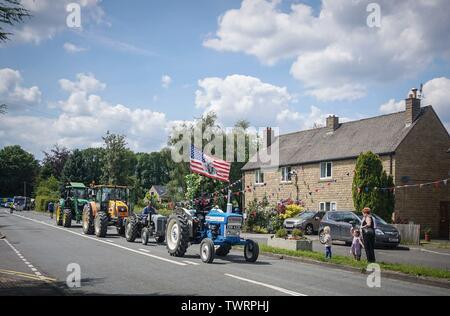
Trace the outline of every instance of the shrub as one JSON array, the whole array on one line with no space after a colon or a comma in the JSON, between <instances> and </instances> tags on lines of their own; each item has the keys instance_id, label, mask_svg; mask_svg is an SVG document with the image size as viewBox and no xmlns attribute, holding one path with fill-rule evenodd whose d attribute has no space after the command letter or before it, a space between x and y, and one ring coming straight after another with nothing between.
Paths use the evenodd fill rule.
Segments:
<instances>
[{"instance_id":1,"label":"shrub","mask_svg":"<svg viewBox=\"0 0 450 316\"><path fill-rule=\"evenodd\" d=\"M304 209L300 206L296 204L293 204L286 206L286 210L284 214L280 214L280 217L283 219L293 218L294 217L301 213L303 210Z\"/></svg>"},{"instance_id":2,"label":"shrub","mask_svg":"<svg viewBox=\"0 0 450 316\"><path fill-rule=\"evenodd\" d=\"M276 232L276 236L277 238L281 238L283 239L287 238L288 234L286 229L280 229Z\"/></svg>"},{"instance_id":3,"label":"shrub","mask_svg":"<svg viewBox=\"0 0 450 316\"><path fill-rule=\"evenodd\" d=\"M304 237L304 232L302 230L298 229L294 229L292 232L292 236L297 239L300 239Z\"/></svg>"},{"instance_id":4,"label":"shrub","mask_svg":"<svg viewBox=\"0 0 450 316\"><path fill-rule=\"evenodd\" d=\"M267 234L268 232L269 231L265 228L258 226L254 226L252 230L253 233L262 234Z\"/></svg>"},{"instance_id":5,"label":"shrub","mask_svg":"<svg viewBox=\"0 0 450 316\"><path fill-rule=\"evenodd\" d=\"M48 207L48 205L51 201L52 202L56 204L58 202L58 198L53 197L49 196L38 196L36 197L35 206L36 210L42 212L46 212Z\"/></svg>"}]
</instances>

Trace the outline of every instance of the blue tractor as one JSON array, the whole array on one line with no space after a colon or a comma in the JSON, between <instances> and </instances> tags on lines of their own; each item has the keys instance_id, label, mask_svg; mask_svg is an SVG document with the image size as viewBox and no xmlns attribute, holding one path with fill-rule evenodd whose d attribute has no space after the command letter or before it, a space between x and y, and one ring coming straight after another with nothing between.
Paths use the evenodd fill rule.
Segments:
<instances>
[{"instance_id":1,"label":"blue tractor","mask_svg":"<svg viewBox=\"0 0 450 316\"><path fill-rule=\"evenodd\" d=\"M241 230L243 223L243 216L239 214L235 214L230 211L226 213L218 209L213 209L209 211L204 211L190 210L183 208L178 208L168 220L166 232L166 241L169 254L176 257L183 257L191 244L200 244L200 254L201 258L204 263L212 263L216 256L223 257L227 256L233 246L239 245L244 246L244 256L246 261L253 263L258 259L259 253L259 247L257 243L251 240L245 240L240 237Z\"/></svg>"}]
</instances>

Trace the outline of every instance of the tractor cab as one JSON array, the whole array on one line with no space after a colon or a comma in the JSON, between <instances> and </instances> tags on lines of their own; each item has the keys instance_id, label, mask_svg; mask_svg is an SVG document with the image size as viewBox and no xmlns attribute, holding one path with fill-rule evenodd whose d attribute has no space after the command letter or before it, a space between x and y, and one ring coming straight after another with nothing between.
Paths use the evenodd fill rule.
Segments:
<instances>
[{"instance_id":1,"label":"tractor cab","mask_svg":"<svg viewBox=\"0 0 450 316\"><path fill-rule=\"evenodd\" d=\"M83 210L85 205L89 203L88 188L82 183L71 182L64 185L61 189L61 196L59 202L56 206L56 222L58 226L71 227L72 219L79 223L81 222Z\"/></svg>"}]
</instances>

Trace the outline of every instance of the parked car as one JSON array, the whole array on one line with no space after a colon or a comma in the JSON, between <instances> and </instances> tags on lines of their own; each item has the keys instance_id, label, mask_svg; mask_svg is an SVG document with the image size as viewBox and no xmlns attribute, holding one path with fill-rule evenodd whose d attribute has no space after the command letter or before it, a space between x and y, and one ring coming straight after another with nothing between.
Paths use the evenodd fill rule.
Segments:
<instances>
[{"instance_id":1,"label":"parked car","mask_svg":"<svg viewBox=\"0 0 450 316\"><path fill-rule=\"evenodd\" d=\"M362 221L362 216L352 211L333 211L325 214L319 226L319 241L323 244L323 231L324 227L329 226L331 230L331 235L333 240L342 241L349 245L352 243L351 227L360 228ZM376 226L376 236L375 245L378 247L386 247L395 248L401 243L401 236L398 230L394 226L387 223L379 217L374 215Z\"/></svg>"},{"instance_id":2,"label":"parked car","mask_svg":"<svg viewBox=\"0 0 450 316\"><path fill-rule=\"evenodd\" d=\"M287 219L284 221L283 226L288 232L290 232L295 229L299 229L304 231L306 235L311 235L318 232L319 228L320 222L325 214L325 212L306 211L293 218Z\"/></svg>"}]
</instances>

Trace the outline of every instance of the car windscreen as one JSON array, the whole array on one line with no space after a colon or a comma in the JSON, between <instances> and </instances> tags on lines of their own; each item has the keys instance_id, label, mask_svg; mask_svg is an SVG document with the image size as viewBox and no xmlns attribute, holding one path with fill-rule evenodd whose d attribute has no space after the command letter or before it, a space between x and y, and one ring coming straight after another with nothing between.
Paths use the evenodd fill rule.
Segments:
<instances>
[{"instance_id":1,"label":"car windscreen","mask_svg":"<svg viewBox=\"0 0 450 316\"><path fill-rule=\"evenodd\" d=\"M373 215L372 213L373 218L375 218L376 223L379 224L385 225L389 225L388 223L381 218L376 215ZM363 215L361 214L356 215L362 220L363 219Z\"/></svg>"},{"instance_id":2,"label":"car windscreen","mask_svg":"<svg viewBox=\"0 0 450 316\"><path fill-rule=\"evenodd\" d=\"M297 218L302 219L304 220L309 219L313 217L315 213L313 212L305 212L297 216Z\"/></svg>"}]
</instances>

